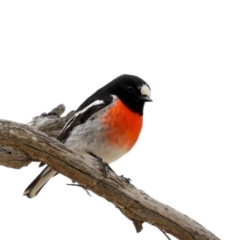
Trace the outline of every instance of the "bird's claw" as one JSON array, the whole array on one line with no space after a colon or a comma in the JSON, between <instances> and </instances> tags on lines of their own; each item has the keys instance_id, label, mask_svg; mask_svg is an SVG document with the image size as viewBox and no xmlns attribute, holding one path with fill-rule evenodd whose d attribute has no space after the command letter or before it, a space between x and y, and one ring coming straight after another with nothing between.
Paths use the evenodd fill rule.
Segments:
<instances>
[{"instance_id":1,"label":"bird's claw","mask_svg":"<svg viewBox=\"0 0 240 240\"><path fill-rule=\"evenodd\" d=\"M79 184L75 184L73 183L71 184L66 184L69 186L75 186L80 187L85 190L87 194L91 197L91 195L87 188L86 188ZM72 180L72 182L73 182L73 181Z\"/></svg>"},{"instance_id":2,"label":"bird's claw","mask_svg":"<svg viewBox=\"0 0 240 240\"><path fill-rule=\"evenodd\" d=\"M115 173L113 170L107 163L103 162L102 158L101 158L94 154L89 152L89 154L95 158L98 162L100 166L104 176L106 177L107 176L107 172L111 172Z\"/></svg>"},{"instance_id":3,"label":"bird's claw","mask_svg":"<svg viewBox=\"0 0 240 240\"><path fill-rule=\"evenodd\" d=\"M131 180L132 179L124 177L124 175L119 176L128 184L130 184Z\"/></svg>"}]
</instances>

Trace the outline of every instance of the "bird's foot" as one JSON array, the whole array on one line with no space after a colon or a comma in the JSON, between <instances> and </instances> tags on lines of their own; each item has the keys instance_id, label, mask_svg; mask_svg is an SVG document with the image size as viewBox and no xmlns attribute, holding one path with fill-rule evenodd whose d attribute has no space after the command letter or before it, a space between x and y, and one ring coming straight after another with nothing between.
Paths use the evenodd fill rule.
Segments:
<instances>
[{"instance_id":1,"label":"bird's foot","mask_svg":"<svg viewBox=\"0 0 240 240\"><path fill-rule=\"evenodd\" d=\"M107 172L111 171L111 172L115 173L111 167L107 163L103 162L102 158L101 158L94 154L89 152L89 154L95 158L98 162L100 166L104 176L106 177L107 176Z\"/></svg>"},{"instance_id":2,"label":"bird's foot","mask_svg":"<svg viewBox=\"0 0 240 240\"><path fill-rule=\"evenodd\" d=\"M124 175L119 176L128 184L130 184L131 180L132 179L124 177Z\"/></svg>"}]
</instances>

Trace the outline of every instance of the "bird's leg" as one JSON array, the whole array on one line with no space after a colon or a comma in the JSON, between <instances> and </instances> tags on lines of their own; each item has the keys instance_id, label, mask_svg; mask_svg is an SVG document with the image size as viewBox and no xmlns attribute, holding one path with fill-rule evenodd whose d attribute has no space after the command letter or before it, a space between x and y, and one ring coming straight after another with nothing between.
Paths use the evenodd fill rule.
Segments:
<instances>
[{"instance_id":1,"label":"bird's leg","mask_svg":"<svg viewBox=\"0 0 240 240\"><path fill-rule=\"evenodd\" d=\"M114 173L115 173L113 170L107 163L103 162L102 158L101 158L94 154L90 152L87 153L89 154L93 157L98 161L102 171L105 177L106 177L108 171L110 171Z\"/></svg>"},{"instance_id":2,"label":"bird's leg","mask_svg":"<svg viewBox=\"0 0 240 240\"><path fill-rule=\"evenodd\" d=\"M111 171L111 172L115 173L114 171L107 163L103 162L102 158L101 158L98 156L90 152L87 153L89 154L97 160L105 177L106 177L107 173L107 172ZM128 185L131 181L131 179L129 178L127 178L122 175L120 176Z\"/></svg>"},{"instance_id":3,"label":"bird's leg","mask_svg":"<svg viewBox=\"0 0 240 240\"><path fill-rule=\"evenodd\" d=\"M79 184L75 184L73 183L71 184L66 184L69 186L76 186L80 187L85 190L87 194L91 197L91 195L87 188L86 188Z\"/></svg>"}]
</instances>

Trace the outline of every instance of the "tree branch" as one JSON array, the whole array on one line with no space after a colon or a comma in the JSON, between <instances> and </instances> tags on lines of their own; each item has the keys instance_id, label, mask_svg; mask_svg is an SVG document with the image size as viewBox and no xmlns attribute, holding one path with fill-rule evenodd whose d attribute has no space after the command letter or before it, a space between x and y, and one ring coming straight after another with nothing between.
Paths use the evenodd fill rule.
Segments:
<instances>
[{"instance_id":1,"label":"tree branch","mask_svg":"<svg viewBox=\"0 0 240 240\"><path fill-rule=\"evenodd\" d=\"M26 125L28 125L34 127L34 128L43 132L47 134L47 135L55 138L58 137L62 129L69 119L74 115L75 111L73 111L69 112L66 116L62 117L60 116L64 113L65 109L65 105L61 104L60 105L53 109L48 113L43 113L39 116L34 117L32 121Z\"/></svg>"},{"instance_id":2,"label":"tree branch","mask_svg":"<svg viewBox=\"0 0 240 240\"><path fill-rule=\"evenodd\" d=\"M35 160L29 157L25 154L14 149L10 147L5 147L0 145L0 165L11 168L19 169L25 166L29 166L28 165Z\"/></svg>"},{"instance_id":3,"label":"tree branch","mask_svg":"<svg viewBox=\"0 0 240 240\"><path fill-rule=\"evenodd\" d=\"M77 182L82 186L113 203L123 214L137 225L140 231L140 224L146 222L157 227L162 230L182 240L219 240L217 237L193 220L172 208L161 203L155 200L142 191L138 189L131 184L128 184L122 180L122 178L111 172L104 177L96 160L91 158L85 159L78 155L56 140L26 125L0 120L0 144L19 150L28 156L32 159L37 159L49 165L62 174Z\"/></svg>"},{"instance_id":4,"label":"tree branch","mask_svg":"<svg viewBox=\"0 0 240 240\"><path fill-rule=\"evenodd\" d=\"M45 133L49 136L56 138L60 133L63 127L70 118L74 115L75 111L73 111L69 112L66 116L62 117L60 116L64 113L65 109L65 105L61 104L60 105L53 109L48 113L43 113L39 116L34 117L31 122L26 125L28 125L33 127L34 129L39 130ZM11 168L19 169L23 167L27 166L33 161L39 161L38 159L34 159L21 152L18 151L10 147L5 147L0 145L0 165Z\"/></svg>"}]
</instances>

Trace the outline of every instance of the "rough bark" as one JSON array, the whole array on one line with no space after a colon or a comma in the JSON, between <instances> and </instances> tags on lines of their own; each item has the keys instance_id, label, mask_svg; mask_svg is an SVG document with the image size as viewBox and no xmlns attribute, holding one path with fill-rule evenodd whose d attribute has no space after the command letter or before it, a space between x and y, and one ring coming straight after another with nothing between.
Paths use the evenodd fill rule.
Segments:
<instances>
[{"instance_id":1,"label":"rough bark","mask_svg":"<svg viewBox=\"0 0 240 240\"><path fill-rule=\"evenodd\" d=\"M62 117L60 116L64 113L65 109L65 105L61 104L60 105L53 109L48 113L43 113L38 116L34 117L31 122L26 125L28 125L33 127L34 129L39 130L47 134L48 136L56 138L59 134L61 130L68 120L72 117L75 112L76 111L73 111L69 112L66 116ZM33 161L39 161L38 159L34 159L19 151L10 147L5 147L0 145L0 165L11 168L19 169L23 167L27 166Z\"/></svg>"},{"instance_id":2,"label":"rough bark","mask_svg":"<svg viewBox=\"0 0 240 240\"><path fill-rule=\"evenodd\" d=\"M174 209L155 200L148 195L131 184L127 184L122 178L111 172L104 177L98 162L93 158L84 159L53 138L48 137L47 135L29 126L23 124L19 124L7 121L0 121L0 144L9 147L16 149L30 158L39 160L49 165L62 174L77 182L82 186L90 190L111 202L128 218L133 221L136 228L141 232L142 223L146 222L155 226L173 235L179 239L186 240L217 240L218 238L198 223L187 216L182 214ZM2 164L1 159L0 164Z\"/></svg>"}]
</instances>

